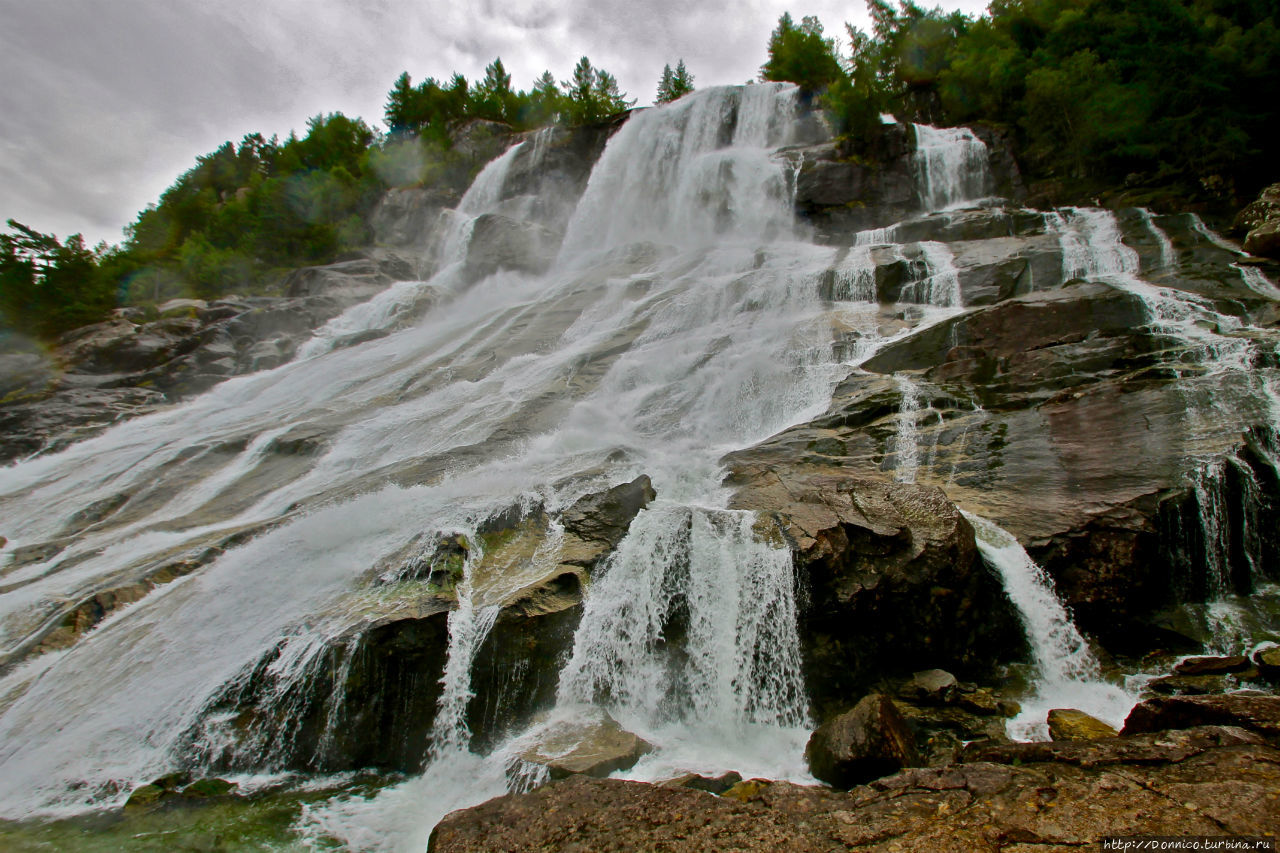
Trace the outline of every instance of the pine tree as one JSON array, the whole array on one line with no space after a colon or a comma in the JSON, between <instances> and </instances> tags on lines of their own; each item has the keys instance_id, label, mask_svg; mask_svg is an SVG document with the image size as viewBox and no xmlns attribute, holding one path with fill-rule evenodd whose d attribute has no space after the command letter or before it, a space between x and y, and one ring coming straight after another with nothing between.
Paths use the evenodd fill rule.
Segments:
<instances>
[{"instance_id":1,"label":"pine tree","mask_svg":"<svg viewBox=\"0 0 1280 853\"><path fill-rule=\"evenodd\" d=\"M665 64L663 71L658 87L655 104L665 104L675 99L671 93L673 82L673 73L669 64Z\"/></svg>"},{"instance_id":2,"label":"pine tree","mask_svg":"<svg viewBox=\"0 0 1280 853\"><path fill-rule=\"evenodd\" d=\"M692 75L688 71L682 58L673 73L669 65L664 66L663 76L659 86L658 96L656 103L668 103L694 91Z\"/></svg>"},{"instance_id":3,"label":"pine tree","mask_svg":"<svg viewBox=\"0 0 1280 853\"><path fill-rule=\"evenodd\" d=\"M406 70L397 78L388 96L388 100L384 109L384 116L387 127L393 132L412 129L409 122L409 115L415 92L411 83L411 77Z\"/></svg>"},{"instance_id":4,"label":"pine tree","mask_svg":"<svg viewBox=\"0 0 1280 853\"><path fill-rule=\"evenodd\" d=\"M584 56L576 64L572 79L564 82L568 104L567 111L572 124L590 124L629 108L635 102L626 100L625 95L619 91L616 78L606 70L593 68L588 58Z\"/></svg>"}]
</instances>

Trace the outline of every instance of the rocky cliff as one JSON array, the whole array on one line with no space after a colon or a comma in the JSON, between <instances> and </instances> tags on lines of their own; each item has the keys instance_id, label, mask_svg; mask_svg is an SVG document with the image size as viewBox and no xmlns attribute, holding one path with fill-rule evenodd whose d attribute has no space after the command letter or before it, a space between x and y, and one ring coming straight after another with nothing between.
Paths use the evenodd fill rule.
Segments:
<instances>
[{"instance_id":1,"label":"rocky cliff","mask_svg":"<svg viewBox=\"0 0 1280 853\"><path fill-rule=\"evenodd\" d=\"M442 824L438 849L547 844L707 846L716 838L820 849L962 840L967 849L1085 841L1094 804L1114 832L1273 832L1267 810L1223 805L1232 772L1250 766L1241 803L1274 783L1272 733L1251 717L1165 718L1114 743L1028 748L1012 740L1115 729L1140 698L1275 689L1266 642L1280 639L1275 590L1280 563L1280 268L1225 241L1192 214L1030 206L1013 151L997 128L939 129L892 122L856 146L832 138L786 86L716 89L608 126L489 138L495 156L465 194L395 189L373 214L379 244L351 259L290 274L285 297L167 304L154 316L131 313L64 338L53 362L18 354L3 407L10 467L0 482L3 642L0 737L12 740L12 808L119 806L140 783L184 775L375 770L387 810L421 786L435 810L534 787ZM737 792L719 799L681 787L546 778L621 771L649 780L728 770L762 779L693 784ZM320 835L341 841L365 805L338 799L316 812ZM908 767L844 794L791 784L816 778L850 784ZM50 704L79 710L51 731ZM1213 790L1184 791L1198 773Z\"/></svg>"}]
</instances>

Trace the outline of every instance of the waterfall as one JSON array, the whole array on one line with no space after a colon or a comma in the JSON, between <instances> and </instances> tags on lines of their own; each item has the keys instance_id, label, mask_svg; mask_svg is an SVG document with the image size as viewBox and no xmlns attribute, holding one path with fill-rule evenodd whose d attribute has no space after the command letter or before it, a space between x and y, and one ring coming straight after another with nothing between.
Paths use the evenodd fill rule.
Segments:
<instances>
[{"instance_id":1,"label":"waterfall","mask_svg":"<svg viewBox=\"0 0 1280 853\"><path fill-rule=\"evenodd\" d=\"M959 278L952 253L945 244L930 241L916 244L920 255L919 265L922 269L912 282L903 287L900 301L945 308L961 307L962 299Z\"/></svg>"},{"instance_id":2,"label":"waterfall","mask_svg":"<svg viewBox=\"0 0 1280 853\"><path fill-rule=\"evenodd\" d=\"M388 328L409 311L431 290L446 292L462 284L457 271L465 258L476 220L480 215L496 211L503 200L504 185L513 164L525 147L531 145L536 149L541 135L534 135L532 142L525 141L513 146L482 169L455 209L442 211L437 229L436 265L440 269L430 280L397 282L368 300L352 306L320 327L298 350L298 359L310 359L328 352L340 341L363 332Z\"/></svg>"},{"instance_id":3,"label":"waterfall","mask_svg":"<svg viewBox=\"0 0 1280 853\"><path fill-rule=\"evenodd\" d=\"M714 240L753 242L788 237L792 226L790 172L771 153L789 141L798 91L792 86L773 83L707 90L697 98L683 99L661 109L647 110L631 118L605 150L569 226L562 250L562 259L627 243L648 240L688 245L707 245Z\"/></svg>"},{"instance_id":4,"label":"waterfall","mask_svg":"<svg viewBox=\"0 0 1280 853\"><path fill-rule=\"evenodd\" d=\"M915 163L919 194L925 211L941 210L986 197L991 183L988 152L984 143L967 128L937 128L917 123L914 127L916 143Z\"/></svg>"},{"instance_id":5,"label":"waterfall","mask_svg":"<svg viewBox=\"0 0 1280 853\"><path fill-rule=\"evenodd\" d=\"M876 301L876 265L869 248L861 246L852 247L842 262L834 271L833 299L868 303Z\"/></svg>"},{"instance_id":6,"label":"waterfall","mask_svg":"<svg viewBox=\"0 0 1280 853\"><path fill-rule=\"evenodd\" d=\"M1118 728L1138 698L1102 680L1098 663L1067 611L1055 593L1051 579L1029 556L1013 536L987 519L964 511L965 516L974 528L976 541L983 558L1001 577L1006 593L1021 617L1035 667L1034 694L1022 702L1022 712L1008 724L1009 735L1017 740L1047 740L1048 734L1045 718L1048 711L1057 708L1072 708L1084 711Z\"/></svg>"},{"instance_id":7,"label":"waterfall","mask_svg":"<svg viewBox=\"0 0 1280 853\"><path fill-rule=\"evenodd\" d=\"M1155 329L1182 342L1196 362L1215 373L1232 372L1242 374L1251 368L1250 346L1245 338L1223 333L1239 330L1242 324L1239 318L1219 314L1210 300L1180 289L1157 287L1139 278L1140 264L1138 253L1124 243L1115 214L1103 209L1073 208L1046 218L1050 228L1058 232L1062 251L1064 281L1079 278L1107 283L1129 292L1141 300Z\"/></svg>"},{"instance_id":8,"label":"waterfall","mask_svg":"<svg viewBox=\"0 0 1280 853\"><path fill-rule=\"evenodd\" d=\"M1144 208L1139 208L1138 212L1142 219L1143 223L1156 241L1159 252L1158 259L1158 269L1167 270L1175 267L1177 263L1177 256L1171 240L1163 229L1156 224L1150 211Z\"/></svg>"},{"instance_id":9,"label":"waterfall","mask_svg":"<svg viewBox=\"0 0 1280 853\"><path fill-rule=\"evenodd\" d=\"M621 715L644 717L649 729L673 720L715 728L730 739L741 723L803 726L807 717L801 671L793 573L789 551L757 541L751 514L658 505L642 513L592 589L570 660L561 675L560 701L567 704L604 702Z\"/></svg>"},{"instance_id":10,"label":"waterfall","mask_svg":"<svg viewBox=\"0 0 1280 853\"><path fill-rule=\"evenodd\" d=\"M894 467L894 480L900 483L915 483L919 462L918 453L918 431L917 422L920 406L919 387L909 375L899 373L894 376L901 399L893 443Z\"/></svg>"}]
</instances>

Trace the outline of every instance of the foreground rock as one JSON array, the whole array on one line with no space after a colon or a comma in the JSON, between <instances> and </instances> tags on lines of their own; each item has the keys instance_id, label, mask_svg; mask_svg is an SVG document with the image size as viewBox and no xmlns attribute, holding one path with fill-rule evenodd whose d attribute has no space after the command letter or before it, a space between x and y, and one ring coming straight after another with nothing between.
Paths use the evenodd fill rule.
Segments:
<instances>
[{"instance_id":1,"label":"foreground rock","mask_svg":"<svg viewBox=\"0 0 1280 853\"><path fill-rule=\"evenodd\" d=\"M728 483L738 488L730 506L757 511L790 546L809 598L800 616L800 635L808 685L817 715L824 718L847 708L848 697L864 694L877 679L941 665L959 672L979 673L997 661L1015 657L1025 648L1021 626L999 583L977 554L972 527L940 489L851 477L811 455L781 459L749 451L726 458L732 470Z\"/></svg>"},{"instance_id":2,"label":"foreground rock","mask_svg":"<svg viewBox=\"0 0 1280 853\"><path fill-rule=\"evenodd\" d=\"M835 787L845 789L889 774L902 768L921 763L914 737L892 700L882 694L872 694L865 697L850 711L838 716L819 727L810 738L805 751L806 760L814 777Z\"/></svg>"},{"instance_id":3,"label":"foreground rock","mask_svg":"<svg viewBox=\"0 0 1280 853\"><path fill-rule=\"evenodd\" d=\"M780 782L754 781L754 795L742 801L682 788L578 777L547 785L529 794L505 796L447 816L433 832L429 849L438 853L543 851L724 850L753 851L892 851L924 853L1092 848L1101 837L1140 835L1273 835L1280 826L1280 751L1246 730L1212 727L1084 743L1028 744L994 748L970 763L933 768L913 768L844 793Z\"/></svg>"},{"instance_id":4,"label":"foreground rock","mask_svg":"<svg viewBox=\"0 0 1280 853\"><path fill-rule=\"evenodd\" d=\"M1280 745L1280 696L1229 694L1221 695L1158 697L1140 703L1130 712L1122 732L1127 735L1172 729L1211 725L1244 727L1257 733Z\"/></svg>"},{"instance_id":5,"label":"foreground rock","mask_svg":"<svg viewBox=\"0 0 1280 853\"><path fill-rule=\"evenodd\" d=\"M560 779L573 775L583 775L602 778L614 772L629 769L645 754L651 751L651 745L631 732L626 731L606 712L599 712L582 717L551 722L537 730L535 736L536 743L522 752L519 757L526 763L545 768L551 780Z\"/></svg>"}]
</instances>

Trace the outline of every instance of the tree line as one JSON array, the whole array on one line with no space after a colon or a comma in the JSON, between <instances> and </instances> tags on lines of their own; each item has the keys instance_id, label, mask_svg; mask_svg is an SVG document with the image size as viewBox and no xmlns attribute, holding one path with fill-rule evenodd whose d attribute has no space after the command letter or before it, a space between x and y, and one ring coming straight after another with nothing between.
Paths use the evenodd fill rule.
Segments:
<instances>
[{"instance_id":1,"label":"tree line","mask_svg":"<svg viewBox=\"0 0 1280 853\"><path fill-rule=\"evenodd\" d=\"M1280 128L1280 9L1273 0L993 0L987 15L975 18L907 1L868 0L870 31L846 24L847 44L842 52L814 17L795 20L784 13L771 37L762 79L795 81L827 106L853 141L868 134L886 111L904 119L950 125L985 121L1002 125L1012 133L1033 177L1091 185L1122 184L1163 188L1181 199L1238 206L1275 178L1272 141Z\"/></svg>"},{"instance_id":2,"label":"tree line","mask_svg":"<svg viewBox=\"0 0 1280 853\"><path fill-rule=\"evenodd\" d=\"M1280 16L1274 0L993 0L986 15L974 18L905 0L867 0L871 23L868 32L846 24L847 43L840 47L816 18L783 15L771 35L761 79L793 81L829 112L854 149L876 131L882 113L933 124L996 123L1012 134L1029 177L1084 188L1115 186L1150 187L1182 200L1237 206L1276 177L1270 141L1280 136ZM543 126L592 124L633 105L612 75L582 57L564 82L545 72L526 90L518 90L499 58L474 85L460 74L414 84L407 72L397 78L386 98L386 134L338 113L311 118L305 136L281 139L252 134L203 156L129 226L122 245L89 249L77 235L62 241L10 220L10 233L0 234L0 323L47 338L102 317L115 305L152 303L178 295L206 297L260 291L284 269L326 262L369 242L368 215L388 186L464 186L480 165L458 155L452 142L457 128L482 119L523 131ZM693 90L693 78L682 61L662 70L656 101L665 104Z\"/></svg>"},{"instance_id":3,"label":"tree line","mask_svg":"<svg viewBox=\"0 0 1280 853\"><path fill-rule=\"evenodd\" d=\"M292 133L284 140L253 133L202 156L125 229L126 239L118 246L87 247L79 234L62 241L11 219L0 237L0 332L6 326L46 339L100 319L118 305L150 305L179 295L205 298L261 292L279 271L302 265L328 262L371 241L368 216L383 193L393 186L466 186L480 165L454 151L453 136L459 126L480 119L521 131L554 124L572 126L596 123L635 104L619 88L615 77L583 56L567 81L559 83L546 71L528 91L516 90L500 59L495 59L475 85L455 73L446 84L431 78L415 86L406 71L392 85L385 107L386 134L338 113L312 117L303 136ZM693 89L682 59L677 73L665 68L658 102L670 101Z\"/></svg>"}]
</instances>

